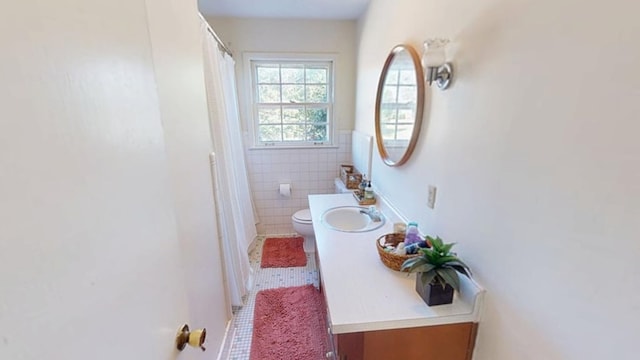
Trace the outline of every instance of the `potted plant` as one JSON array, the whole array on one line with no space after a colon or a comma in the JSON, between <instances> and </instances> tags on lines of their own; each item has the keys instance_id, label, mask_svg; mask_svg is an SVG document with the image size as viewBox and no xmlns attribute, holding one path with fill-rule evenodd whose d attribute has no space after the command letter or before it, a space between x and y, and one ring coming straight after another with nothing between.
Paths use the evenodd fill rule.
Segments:
<instances>
[{"instance_id":1,"label":"potted plant","mask_svg":"<svg viewBox=\"0 0 640 360\"><path fill-rule=\"evenodd\" d=\"M445 244L440 237L432 238L427 236L427 242L431 244L431 248L421 248L419 256L406 260L402 265L401 270L406 270L410 273L417 273L416 278L416 290L427 304L430 306L452 303L454 291L459 291L459 273L468 277L472 276L468 266L451 251L454 243Z\"/></svg>"}]
</instances>

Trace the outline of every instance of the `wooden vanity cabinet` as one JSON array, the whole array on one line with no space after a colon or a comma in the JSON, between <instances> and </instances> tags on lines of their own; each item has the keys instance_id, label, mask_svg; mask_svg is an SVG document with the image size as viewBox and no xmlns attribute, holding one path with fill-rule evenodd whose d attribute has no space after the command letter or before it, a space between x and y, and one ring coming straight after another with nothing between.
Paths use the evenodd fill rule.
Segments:
<instances>
[{"instance_id":1,"label":"wooden vanity cabinet","mask_svg":"<svg viewBox=\"0 0 640 360\"><path fill-rule=\"evenodd\" d=\"M327 307L326 316L330 346L326 358L332 360L461 360L471 360L475 343L478 323L470 322L407 328L336 334L331 333L329 309ZM319 289L324 297L324 291L323 280L319 271ZM316 265L320 268L320 261L316 248Z\"/></svg>"},{"instance_id":2,"label":"wooden vanity cabinet","mask_svg":"<svg viewBox=\"0 0 640 360\"><path fill-rule=\"evenodd\" d=\"M472 356L478 323L463 323L431 326L339 334L333 335L333 343L334 347L333 359L340 360L385 360L396 359L409 360L413 359L420 360L470 360Z\"/></svg>"}]
</instances>

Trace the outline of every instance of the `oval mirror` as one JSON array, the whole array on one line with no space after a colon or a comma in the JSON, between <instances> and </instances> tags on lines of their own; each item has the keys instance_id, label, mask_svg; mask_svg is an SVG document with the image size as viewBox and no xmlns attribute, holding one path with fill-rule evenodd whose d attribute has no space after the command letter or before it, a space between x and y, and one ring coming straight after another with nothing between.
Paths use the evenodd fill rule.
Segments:
<instances>
[{"instance_id":1,"label":"oval mirror","mask_svg":"<svg viewBox=\"0 0 640 360\"><path fill-rule=\"evenodd\" d=\"M423 116L424 96L424 81L423 72L419 56L415 49L408 45L397 45L392 50L387 58L382 71L378 85L375 109L375 118L376 140L378 150L385 164L392 166L398 166L403 164L409 159L418 139Z\"/></svg>"}]
</instances>

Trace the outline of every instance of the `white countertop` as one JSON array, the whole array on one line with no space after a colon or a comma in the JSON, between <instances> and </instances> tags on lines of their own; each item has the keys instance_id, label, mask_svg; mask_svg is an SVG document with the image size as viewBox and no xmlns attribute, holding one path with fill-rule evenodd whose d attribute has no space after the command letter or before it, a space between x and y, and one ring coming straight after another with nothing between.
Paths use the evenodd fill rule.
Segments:
<instances>
[{"instance_id":1,"label":"white countertop","mask_svg":"<svg viewBox=\"0 0 640 360\"><path fill-rule=\"evenodd\" d=\"M369 232L359 233L351 233L332 230L323 224L321 220L322 215L326 210L337 206L358 205L351 193L347 194L310 195L309 200L316 240L322 286L327 302L331 326L333 334L401 328L479 321L479 315L484 291L473 281L461 276L461 291L455 294L453 304L429 307L415 291L415 274L408 275L388 268L381 262L375 244L376 239L385 234L393 232L393 222L387 220L382 228Z\"/></svg>"}]
</instances>

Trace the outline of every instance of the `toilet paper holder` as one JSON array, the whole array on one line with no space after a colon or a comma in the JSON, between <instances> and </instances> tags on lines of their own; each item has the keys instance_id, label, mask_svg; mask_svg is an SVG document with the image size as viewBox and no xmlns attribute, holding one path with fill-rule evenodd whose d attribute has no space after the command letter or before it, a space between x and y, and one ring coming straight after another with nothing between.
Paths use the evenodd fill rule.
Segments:
<instances>
[{"instance_id":1,"label":"toilet paper holder","mask_svg":"<svg viewBox=\"0 0 640 360\"><path fill-rule=\"evenodd\" d=\"M176 345L177 349L181 351L185 348L187 344L193 347L200 348L203 352L207 349L202 345L205 341L206 337L206 328L190 331L190 327L186 324L181 327L176 336Z\"/></svg>"}]
</instances>

